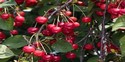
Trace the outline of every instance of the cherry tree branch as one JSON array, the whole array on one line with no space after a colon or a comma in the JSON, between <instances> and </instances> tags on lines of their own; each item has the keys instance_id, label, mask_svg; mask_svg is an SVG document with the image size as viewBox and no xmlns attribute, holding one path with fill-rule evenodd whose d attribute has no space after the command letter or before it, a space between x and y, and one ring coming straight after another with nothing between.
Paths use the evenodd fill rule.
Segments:
<instances>
[{"instance_id":1,"label":"cherry tree branch","mask_svg":"<svg viewBox=\"0 0 125 62\"><path fill-rule=\"evenodd\" d=\"M100 57L99 57L101 61L99 62L104 62L105 58L105 55L106 51L104 49L106 44L104 43L106 43L106 39L105 34L106 33L105 30L105 26L106 14L108 6L108 0L106 2L106 7L104 11L104 17L103 15L102 25L101 38L101 46Z\"/></svg>"},{"instance_id":2,"label":"cherry tree branch","mask_svg":"<svg viewBox=\"0 0 125 62\"><path fill-rule=\"evenodd\" d=\"M68 0L65 4L58 8L56 8L56 10L50 14L51 15L47 18L49 19L56 13L67 6L72 2L72 0Z\"/></svg>"}]
</instances>

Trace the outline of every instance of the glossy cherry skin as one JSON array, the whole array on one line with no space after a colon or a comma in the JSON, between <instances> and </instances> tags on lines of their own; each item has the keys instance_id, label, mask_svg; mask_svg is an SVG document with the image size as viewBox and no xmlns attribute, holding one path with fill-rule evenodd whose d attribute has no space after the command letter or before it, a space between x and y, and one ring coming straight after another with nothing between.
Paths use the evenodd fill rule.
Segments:
<instances>
[{"instance_id":1,"label":"glossy cherry skin","mask_svg":"<svg viewBox=\"0 0 125 62\"><path fill-rule=\"evenodd\" d=\"M1 13L1 18L4 20L6 20L10 17L9 14L5 13L3 13L2 15Z\"/></svg>"},{"instance_id":2,"label":"glossy cherry skin","mask_svg":"<svg viewBox=\"0 0 125 62\"><path fill-rule=\"evenodd\" d=\"M47 54L43 51L39 50L36 50L33 52L34 56L38 57L42 57Z\"/></svg>"},{"instance_id":3,"label":"glossy cherry skin","mask_svg":"<svg viewBox=\"0 0 125 62\"><path fill-rule=\"evenodd\" d=\"M80 25L80 23L76 22L72 23L74 24L74 28L78 28Z\"/></svg>"},{"instance_id":4,"label":"glossy cherry skin","mask_svg":"<svg viewBox=\"0 0 125 62\"><path fill-rule=\"evenodd\" d=\"M82 18L82 22L87 23L91 22L91 18L86 16L87 17L84 17Z\"/></svg>"},{"instance_id":5,"label":"glossy cherry skin","mask_svg":"<svg viewBox=\"0 0 125 62\"><path fill-rule=\"evenodd\" d=\"M26 19L22 16L16 16L15 18L15 22L19 22L23 23L25 20Z\"/></svg>"},{"instance_id":6,"label":"glossy cherry skin","mask_svg":"<svg viewBox=\"0 0 125 62\"><path fill-rule=\"evenodd\" d=\"M53 24L48 24L47 27L48 30L52 31L53 27L55 27L55 25Z\"/></svg>"},{"instance_id":7,"label":"glossy cherry skin","mask_svg":"<svg viewBox=\"0 0 125 62\"><path fill-rule=\"evenodd\" d=\"M37 4L37 0L26 0L25 2L27 7L33 6Z\"/></svg>"},{"instance_id":8,"label":"glossy cherry skin","mask_svg":"<svg viewBox=\"0 0 125 62\"><path fill-rule=\"evenodd\" d=\"M66 52L66 58L71 59L75 59L76 58L76 54L72 52L68 52L67 54Z\"/></svg>"},{"instance_id":9,"label":"glossy cherry skin","mask_svg":"<svg viewBox=\"0 0 125 62\"><path fill-rule=\"evenodd\" d=\"M76 22L77 20L77 18L72 16L73 17L69 17L69 21L72 22Z\"/></svg>"},{"instance_id":10,"label":"glossy cherry skin","mask_svg":"<svg viewBox=\"0 0 125 62\"><path fill-rule=\"evenodd\" d=\"M6 38L6 35L2 32L0 32L0 40L2 40Z\"/></svg>"},{"instance_id":11,"label":"glossy cherry skin","mask_svg":"<svg viewBox=\"0 0 125 62\"><path fill-rule=\"evenodd\" d=\"M45 36L52 36L53 34L50 30L46 29L44 29L41 33Z\"/></svg>"},{"instance_id":12,"label":"glossy cherry skin","mask_svg":"<svg viewBox=\"0 0 125 62\"><path fill-rule=\"evenodd\" d=\"M19 34L18 33L18 31L16 30L12 30L11 29L10 34L15 35Z\"/></svg>"},{"instance_id":13,"label":"glossy cherry skin","mask_svg":"<svg viewBox=\"0 0 125 62\"><path fill-rule=\"evenodd\" d=\"M14 22L14 27L20 27L24 24L22 22Z\"/></svg>"},{"instance_id":14,"label":"glossy cherry skin","mask_svg":"<svg viewBox=\"0 0 125 62\"><path fill-rule=\"evenodd\" d=\"M73 49L76 50L79 48L78 44L72 44Z\"/></svg>"},{"instance_id":15,"label":"glossy cherry skin","mask_svg":"<svg viewBox=\"0 0 125 62\"><path fill-rule=\"evenodd\" d=\"M44 55L42 58L43 60L48 61L48 62L53 60L53 56L51 55Z\"/></svg>"},{"instance_id":16,"label":"glossy cherry skin","mask_svg":"<svg viewBox=\"0 0 125 62\"><path fill-rule=\"evenodd\" d=\"M59 33L63 30L62 29L61 27L54 26L56 27L54 27L50 30L52 30L52 33L57 34L55 33Z\"/></svg>"},{"instance_id":17,"label":"glossy cherry skin","mask_svg":"<svg viewBox=\"0 0 125 62\"><path fill-rule=\"evenodd\" d=\"M29 27L27 30L27 31L29 34L33 34L37 32L39 29L35 27Z\"/></svg>"},{"instance_id":18,"label":"glossy cherry skin","mask_svg":"<svg viewBox=\"0 0 125 62\"><path fill-rule=\"evenodd\" d=\"M36 19L36 22L40 24L45 24L48 20L46 17L42 16L38 16Z\"/></svg>"},{"instance_id":19,"label":"glossy cherry skin","mask_svg":"<svg viewBox=\"0 0 125 62\"><path fill-rule=\"evenodd\" d=\"M83 49L88 50L90 51L94 49L94 48L92 44L85 44Z\"/></svg>"},{"instance_id":20,"label":"glossy cherry skin","mask_svg":"<svg viewBox=\"0 0 125 62\"><path fill-rule=\"evenodd\" d=\"M53 62L60 62L61 61L61 57L59 56L53 56Z\"/></svg>"},{"instance_id":21,"label":"glossy cherry skin","mask_svg":"<svg viewBox=\"0 0 125 62\"><path fill-rule=\"evenodd\" d=\"M72 14L72 12L70 11L66 11L63 13L67 16L71 16Z\"/></svg>"},{"instance_id":22,"label":"glossy cherry skin","mask_svg":"<svg viewBox=\"0 0 125 62\"><path fill-rule=\"evenodd\" d=\"M23 4L24 2L24 0L16 0L14 1L18 4Z\"/></svg>"},{"instance_id":23,"label":"glossy cherry skin","mask_svg":"<svg viewBox=\"0 0 125 62\"><path fill-rule=\"evenodd\" d=\"M28 53L33 53L35 50L36 49L32 46L24 46L23 48L23 52Z\"/></svg>"}]
</instances>

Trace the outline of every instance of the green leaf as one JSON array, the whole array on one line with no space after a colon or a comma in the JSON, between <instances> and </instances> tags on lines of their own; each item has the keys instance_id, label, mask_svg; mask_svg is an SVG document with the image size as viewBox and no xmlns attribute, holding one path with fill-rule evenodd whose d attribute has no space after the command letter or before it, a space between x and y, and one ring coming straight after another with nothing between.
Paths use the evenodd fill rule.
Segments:
<instances>
[{"instance_id":1,"label":"green leaf","mask_svg":"<svg viewBox=\"0 0 125 62\"><path fill-rule=\"evenodd\" d=\"M56 43L52 45L52 48L57 52L68 52L74 49L72 48L71 44L66 41L62 39L58 39Z\"/></svg>"},{"instance_id":2,"label":"green leaf","mask_svg":"<svg viewBox=\"0 0 125 62\"><path fill-rule=\"evenodd\" d=\"M119 29L120 28L124 28L125 26L125 15L122 16L118 18L113 20L117 20L113 23L115 24L112 26L112 31L115 31Z\"/></svg>"},{"instance_id":3,"label":"green leaf","mask_svg":"<svg viewBox=\"0 0 125 62\"><path fill-rule=\"evenodd\" d=\"M3 59L0 59L0 62L9 62L7 61L11 58L7 58Z\"/></svg>"},{"instance_id":4,"label":"green leaf","mask_svg":"<svg viewBox=\"0 0 125 62\"><path fill-rule=\"evenodd\" d=\"M14 56L14 54L7 46L3 45L0 44L0 59L8 58Z\"/></svg>"},{"instance_id":5,"label":"green leaf","mask_svg":"<svg viewBox=\"0 0 125 62\"><path fill-rule=\"evenodd\" d=\"M8 46L10 48L19 48L25 46L23 45L27 45L27 41L24 39L22 35L15 35L17 36L7 38L3 43L3 44Z\"/></svg>"},{"instance_id":6,"label":"green leaf","mask_svg":"<svg viewBox=\"0 0 125 62\"><path fill-rule=\"evenodd\" d=\"M1 4L0 3L0 8L7 7L14 5L16 5L15 1L11 0L9 1L7 1Z\"/></svg>"},{"instance_id":7,"label":"green leaf","mask_svg":"<svg viewBox=\"0 0 125 62\"><path fill-rule=\"evenodd\" d=\"M10 18L7 20L2 20L0 17L0 29L7 30L12 30L13 28L13 20L14 19Z\"/></svg>"},{"instance_id":8,"label":"green leaf","mask_svg":"<svg viewBox=\"0 0 125 62\"><path fill-rule=\"evenodd\" d=\"M52 8L56 7L51 5L47 5L42 7L41 6L41 10L40 8L38 12L40 16L41 15L44 15L45 13L45 11L47 11L51 8Z\"/></svg>"},{"instance_id":9,"label":"green leaf","mask_svg":"<svg viewBox=\"0 0 125 62\"><path fill-rule=\"evenodd\" d=\"M96 56L94 57L93 57L87 60L87 62L97 62L98 61L98 57Z\"/></svg>"}]
</instances>

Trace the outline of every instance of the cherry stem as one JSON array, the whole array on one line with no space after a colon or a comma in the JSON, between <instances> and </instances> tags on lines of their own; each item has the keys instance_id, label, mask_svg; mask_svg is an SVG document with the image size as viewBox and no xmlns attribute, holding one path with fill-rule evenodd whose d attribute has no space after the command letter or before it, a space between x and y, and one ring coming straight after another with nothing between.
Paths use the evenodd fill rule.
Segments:
<instances>
[{"instance_id":1,"label":"cherry stem","mask_svg":"<svg viewBox=\"0 0 125 62\"><path fill-rule=\"evenodd\" d=\"M119 8L121 3L122 3L122 0L121 0L117 7L118 8Z\"/></svg>"},{"instance_id":2,"label":"cherry stem","mask_svg":"<svg viewBox=\"0 0 125 62\"><path fill-rule=\"evenodd\" d=\"M80 8L76 5L74 3L74 7L75 6L81 11L84 16L85 18L86 16L84 12L83 12L81 8Z\"/></svg>"},{"instance_id":3,"label":"cherry stem","mask_svg":"<svg viewBox=\"0 0 125 62\"><path fill-rule=\"evenodd\" d=\"M45 25L42 25L39 30L36 34L36 41L39 41L39 35L42 30L44 26Z\"/></svg>"},{"instance_id":4,"label":"cherry stem","mask_svg":"<svg viewBox=\"0 0 125 62\"><path fill-rule=\"evenodd\" d=\"M48 18L49 19L56 13L70 4L73 0L68 0L65 4L58 8L53 12L52 12Z\"/></svg>"},{"instance_id":5,"label":"cherry stem","mask_svg":"<svg viewBox=\"0 0 125 62\"><path fill-rule=\"evenodd\" d=\"M73 17L75 14L74 3L73 6Z\"/></svg>"},{"instance_id":6,"label":"cherry stem","mask_svg":"<svg viewBox=\"0 0 125 62\"><path fill-rule=\"evenodd\" d=\"M105 26L106 14L108 6L108 0L106 0L106 7L104 11L104 14L103 18L101 26L102 24L101 28L102 27L101 31L102 29L101 34L101 44L100 57L99 57L101 60L103 62L105 61L105 51L103 49L106 45L105 46L106 41L105 34L106 36L105 31Z\"/></svg>"}]
</instances>

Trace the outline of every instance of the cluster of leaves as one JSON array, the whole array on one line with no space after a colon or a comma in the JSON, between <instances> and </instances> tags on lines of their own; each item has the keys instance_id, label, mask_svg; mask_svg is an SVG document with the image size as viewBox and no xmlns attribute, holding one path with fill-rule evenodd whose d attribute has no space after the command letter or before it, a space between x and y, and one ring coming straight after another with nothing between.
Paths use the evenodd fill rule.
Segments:
<instances>
[{"instance_id":1,"label":"cluster of leaves","mask_svg":"<svg viewBox=\"0 0 125 62\"><path fill-rule=\"evenodd\" d=\"M84 6L80 6L76 5L77 0L73 0L73 2L69 5L65 7L69 8L74 14L73 15L79 19L78 22L79 22L81 26L79 28L75 29L75 33L77 36L75 42L76 43L78 43L80 47L79 48L78 50L73 50L72 45L64 40L62 40L58 39L56 43L51 46L49 46L54 52L61 53L65 53L71 51L77 54L77 58L73 61L76 62L77 62L83 59L84 59L85 62L97 62L98 60L99 54L98 54L100 50L97 46L97 43L100 41L101 37L100 33L102 32L102 28L101 26L103 18L103 16L98 16L95 12L96 10L100 10L101 9L97 7L95 3L90 0L84 0ZM4 62L18 60L22 52L22 47L29 44L28 43L26 39L27 37L27 39L31 38L31 34L30 36L26 31L28 27L33 26L35 22L34 23L35 18L39 15L44 15L45 13L45 11L47 11L52 8L57 8L59 5L64 4L68 1L66 0L44 0L40 1L38 5L36 6L31 7L27 8L26 9L25 4L19 5L13 0L9 0L1 4L0 5L1 8L5 8L8 7L12 9L9 9L9 11L13 13L16 12L10 7L18 6L16 7L20 6L23 11L25 11L26 15L25 16L26 20L23 25L24 26L18 27L14 27L14 19L12 18L10 18L6 21L5 21L0 18L0 31L4 32L7 36L6 39L2 40L1 39L2 44L0 44L0 62ZM110 14L106 13L105 27L107 43L111 43L120 49L120 51L115 51L115 49L111 49L110 53L106 56L106 62L111 61L115 61L120 62L121 60L124 61L125 53L124 47L125 45L125 34L124 36L125 30L125 24L124 26L125 20L125 15L120 16L113 19L110 18ZM92 17L92 22L86 24L86 23L81 22L81 18L84 16L81 13L87 14L85 15L88 16ZM94 49L93 51L89 51L83 50L83 46L88 43L90 43L94 45ZM15 29L19 30L19 34L14 36L10 35L9 31ZM40 33L42 40L48 39L47 40L52 38L53 39L52 37L46 37L41 34ZM62 62L66 62L71 61L63 57L65 55L62 55L63 59L62 57ZM47 22L50 23L54 20L52 19L56 16L52 16L52 18ZM62 34L58 34L57 36L64 37ZM21 60L26 61L24 56ZM116 0L113 0L109 2L116 2ZM33 61L37 61L38 57L36 60ZM34 42L34 38L33 41L31 42ZM45 49L47 49L46 47ZM50 52L49 50L48 52ZM97 54L94 54L95 53Z\"/></svg>"}]
</instances>

